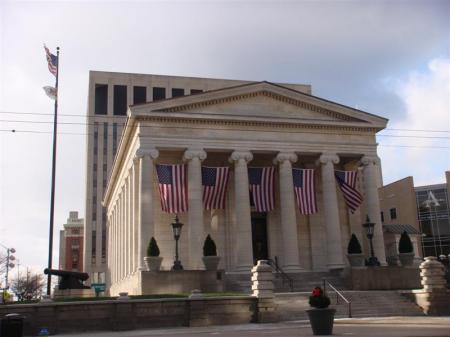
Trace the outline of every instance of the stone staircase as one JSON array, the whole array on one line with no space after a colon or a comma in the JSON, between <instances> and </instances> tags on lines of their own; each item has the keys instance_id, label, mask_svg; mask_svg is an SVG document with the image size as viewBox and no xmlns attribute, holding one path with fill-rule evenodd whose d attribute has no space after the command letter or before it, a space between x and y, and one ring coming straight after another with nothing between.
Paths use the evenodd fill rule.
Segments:
<instances>
[{"instance_id":1,"label":"stone staircase","mask_svg":"<svg viewBox=\"0 0 450 337\"><path fill-rule=\"evenodd\" d=\"M318 286L323 287L323 279L325 279L332 284L338 289L349 289L347 279L342 273L342 271L333 271L329 272L312 272L294 273L296 274L289 273L288 276L292 279L293 283L293 292L307 292L311 291L314 287ZM274 284L275 292L289 292L291 291L289 283L283 276L282 274L274 272Z\"/></svg>"},{"instance_id":2,"label":"stone staircase","mask_svg":"<svg viewBox=\"0 0 450 337\"><path fill-rule=\"evenodd\" d=\"M352 317L377 317L400 316L424 316L423 312L418 306L402 295L397 291L342 291L342 293L351 303ZM281 293L277 293L275 300L280 320L286 321L297 320L308 320L305 310L310 308L308 301L310 293L309 292ZM327 293L331 300L330 306L337 309L335 318L344 318L348 317L348 307L343 300L339 299L338 305L336 302L336 294L332 291Z\"/></svg>"}]
</instances>

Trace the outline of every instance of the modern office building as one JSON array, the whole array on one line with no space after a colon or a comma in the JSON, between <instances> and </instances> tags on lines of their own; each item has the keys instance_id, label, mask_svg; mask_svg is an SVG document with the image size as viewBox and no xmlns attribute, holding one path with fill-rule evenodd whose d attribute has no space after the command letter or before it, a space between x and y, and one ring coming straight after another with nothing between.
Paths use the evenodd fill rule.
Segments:
<instances>
[{"instance_id":1,"label":"modern office building","mask_svg":"<svg viewBox=\"0 0 450 337\"><path fill-rule=\"evenodd\" d=\"M446 183L440 184L414 187L413 177L407 177L382 187L379 192L380 196L381 214L382 220L385 228L385 232L393 228L391 225L400 226L411 234L416 251L416 256L437 256L450 254L450 206L449 202L450 186L450 171L445 172L446 179ZM385 239L387 250L395 254L395 246L393 244L398 244L398 234L396 243Z\"/></svg>"},{"instance_id":2,"label":"modern office building","mask_svg":"<svg viewBox=\"0 0 450 337\"><path fill-rule=\"evenodd\" d=\"M126 120L127 109L130 105L198 94L204 92L250 83L246 81L167 76L120 73L91 71L89 77L89 87L87 111L87 154L85 235L84 242L84 268L90 275L90 282L103 283L105 279L107 253L106 228L106 212L101 203ZM311 94L311 87L306 85L283 84L287 87L307 94Z\"/></svg>"},{"instance_id":3,"label":"modern office building","mask_svg":"<svg viewBox=\"0 0 450 337\"><path fill-rule=\"evenodd\" d=\"M381 186L381 169L377 151L376 133L386 127L387 119L313 96L309 86L276 84L267 82L245 82L101 73L91 73L89 106L93 109L88 162L88 205L86 209L92 220L86 236L87 260L96 265L90 271L107 271L106 284L111 296L123 291L133 294L145 293L149 287L145 282L148 273L143 262L150 237L155 237L161 250L163 270L170 270L173 264L174 242L171 225L176 211L184 226L179 245L181 262L187 270L202 270L202 244L209 233L216 242L221 261L219 267L230 278L249 273L255 260L277 257L280 266L289 274L341 270L348 265L344 254L352 232L362 240L366 214L374 224L374 252L382 263L386 263L378 191ZM228 167L229 176L225 207L221 209L206 209L202 192L206 182L203 169ZM363 203L352 213L347 205L356 199L346 200L338 186L338 174L335 170L359 172L358 179L346 178L347 190L350 185L361 192ZM120 142L114 140L114 124L125 122L114 119L115 108L120 106L125 114L126 104L130 104ZM145 88L147 103L132 105L136 86ZM175 93L177 88L185 96L169 97L156 101L157 93ZM303 185L294 178L300 173L306 178L307 171L314 174L314 179L302 181ZM317 210L301 208L310 204L311 195L316 196ZM257 191L267 177L272 190ZM106 106L106 116L95 115L95 107ZM108 260L107 269L98 258L103 254ZM177 186L177 190L170 195L168 185ZM108 158L117 151L112 167ZM103 88L103 94L98 93L96 102L96 88ZM189 96L191 89L204 90ZM113 135L103 133L112 126ZM106 209L100 207L100 194ZM102 230L104 240L96 236ZM108 251L101 252L107 241ZM102 98L104 103L96 104Z\"/></svg>"},{"instance_id":4,"label":"modern office building","mask_svg":"<svg viewBox=\"0 0 450 337\"><path fill-rule=\"evenodd\" d=\"M84 226L84 219L78 217L78 211L71 211L67 220L67 223L63 225L64 229L60 231L60 242L59 265L59 269L71 271L83 271L83 256L84 248L83 250Z\"/></svg>"}]
</instances>

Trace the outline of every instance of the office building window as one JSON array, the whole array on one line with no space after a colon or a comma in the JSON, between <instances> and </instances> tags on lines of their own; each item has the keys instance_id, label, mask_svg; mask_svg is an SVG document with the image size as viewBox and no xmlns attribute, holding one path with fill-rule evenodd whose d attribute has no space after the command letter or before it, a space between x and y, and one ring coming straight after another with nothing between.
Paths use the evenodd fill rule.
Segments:
<instances>
[{"instance_id":1,"label":"office building window","mask_svg":"<svg viewBox=\"0 0 450 337\"><path fill-rule=\"evenodd\" d=\"M202 93L204 91L200 89L191 89L190 92L191 95L194 94Z\"/></svg>"},{"instance_id":2,"label":"office building window","mask_svg":"<svg viewBox=\"0 0 450 337\"><path fill-rule=\"evenodd\" d=\"M153 90L153 101L161 100L166 98L166 92L165 88L161 87L154 87Z\"/></svg>"},{"instance_id":3,"label":"office building window","mask_svg":"<svg viewBox=\"0 0 450 337\"><path fill-rule=\"evenodd\" d=\"M384 213L382 210L380 213L381 217L381 220L384 224Z\"/></svg>"},{"instance_id":4,"label":"office building window","mask_svg":"<svg viewBox=\"0 0 450 337\"><path fill-rule=\"evenodd\" d=\"M107 101L108 89L108 85L104 84L96 84L95 87L95 95L94 104L95 114L100 115L106 115L107 113Z\"/></svg>"},{"instance_id":5,"label":"office building window","mask_svg":"<svg viewBox=\"0 0 450 337\"><path fill-rule=\"evenodd\" d=\"M103 123L103 151L104 163L106 160L107 153L108 141L108 123L104 122L106 123Z\"/></svg>"},{"instance_id":6,"label":"office building window","mask_svg":"<svg viewBox=\"0 0 450 337\"><path fill-rule=\"evenodd\" d=\"M133 103L136 104L145 103L146 101L146 87L138 86L134 86L133 89Z\"/></svg>"},{"instance_id":7,"label":"office building window","mask_svg":"<svg viewBox=\"0 0 450 337\"><path fill-rule=\"evenodd\" d=\"M91 244L92 248L91 253L92 253L92 257L95 258L96 254L96 230L93 230L92 233L92 246Z\"/></svg>"},{"instance_id":8,"label":"office building window","mask_svg":"<svg viewBox=\"0 0 450 337\"><path fill-rule=\"evenodd\" d=\"M115 156L117 149L117 123L113 123L113 157Z\"/></svg>"},{"instance_id":9,"label":"office building window","mask_svg":"<svg viewBox=\"0 0 450 337\"><path fill-rule=\"evenodd\" d=\"M114 115L126 115L127 105L127 87L122 85L114 85L113 112Z\"/></svg>"},{"instance_id":10,"label":"office building window","mask_svg":"<svg viewBox=\"0 0 450 337\"><path fill-rule=\"evenodd\" d=\"M396 209L397 208L391 208L390 211L390 216L391 220L395 220L397 218Z\"/></svg>"},{"instance_id":11,"label":"office building window","mask_svg":"<svg viewBox=\"0 0 450 337\"><path fill-rule=\"evenodd\" d=\"M101 249L102 259L105 259L106 257L106 230L104 230L106 229L102 230L102 245Z\"/></svg>"},{"instance_id":12,"label":"office building window","mask_svg":"<svg viewBox=\"0 0 450 337\"><path fill-rule=\"evenodd\" d=\"M177 97L184 96L184 89L180 88L172 88L172 97Z\"/></svg>"}]
</instances>

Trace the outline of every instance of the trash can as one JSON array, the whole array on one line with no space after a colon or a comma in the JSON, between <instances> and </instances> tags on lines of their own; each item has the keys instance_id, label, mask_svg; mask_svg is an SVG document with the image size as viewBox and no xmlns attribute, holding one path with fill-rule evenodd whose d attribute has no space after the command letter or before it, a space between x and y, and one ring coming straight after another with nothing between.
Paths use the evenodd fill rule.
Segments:
<instances>
[{"instance_id":1,"label":"trash can","mask_svg":"<svg viewBox=\"0 0 450 337\"><path fill-rule=\"evenodd\" d=\"M4 316L1 321L1 336L10 337L22 337L23 335L23 321L24 317L19 314L12 313Z\"/></svg>"}]
</instances>

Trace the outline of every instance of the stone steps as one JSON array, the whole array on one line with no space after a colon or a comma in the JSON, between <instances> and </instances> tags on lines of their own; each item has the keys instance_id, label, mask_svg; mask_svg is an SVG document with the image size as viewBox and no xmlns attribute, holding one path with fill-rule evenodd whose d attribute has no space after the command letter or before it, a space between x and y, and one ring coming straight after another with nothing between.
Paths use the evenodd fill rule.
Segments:
<instances>
[{"instance_id":1,"label":"stone steps","mask_svg":"<svg viewBox=\"0 0 450 337\"><path fill-rule=\"evenodd\" d=\"M352 311L352 317L378 317L401 316L424 316L423 312L419 307L396 291L342 291L343 295L351 301ZM277 305L277 311L280 316L281 320L299 320L308 319L305 310L310 308L308 302L310 292L299 293L280 293L276 294L275 301ZM348 317L348 307L341 299L339 304L336 304L336 294L330 291L328 294L331 300L331 307L336 308L337 312L335 317L340 318Z\"/></svg>"}]
</instances>

